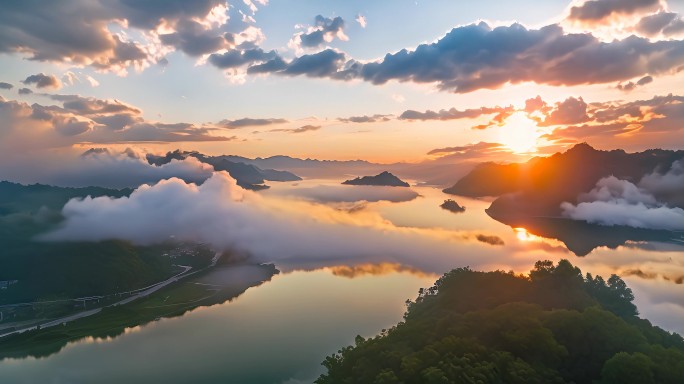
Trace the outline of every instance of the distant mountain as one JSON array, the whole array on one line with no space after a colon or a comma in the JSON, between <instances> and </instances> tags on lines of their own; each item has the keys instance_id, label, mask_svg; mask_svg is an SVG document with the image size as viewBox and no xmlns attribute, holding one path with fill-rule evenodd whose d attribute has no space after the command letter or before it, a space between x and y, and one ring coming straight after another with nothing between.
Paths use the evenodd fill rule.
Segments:
<instances>
[{"instance_id":1,"label":"distant mountain","mask_svg":"<svg viewBox=\"0 0 684 384\"><path fill-rule=\"evenodd\" d=\"M233 161L245 158L234 156L207 156L197 152L188 152L177 150L172 152L168 152L165 156L147 155L147 161L151 164L160 166L174 160L181 160L190 157L194 157L202 162L213 166L216 171L227 171L237 182L243 188L256 190L268 188L264 181L298 181L303 179L291 172L272 169L262 169L255 165L244 161Z\"/></svg>"},{"instance_id":2,"label":"distant mountain","mask_svg":"<svg viewBox=\"0 0 684 384\"><path fill-rule=\"evenodd\" d=\"M20 212L35 212L44 207L55 210L60 210L71 198L89 196L93 197L106 196L117 197L128 196L133 191L130 189L124 189L120 190L97 187L71 188L72 187L58 187L40 184L25 185L4 181L0 181L0 216Z\"/></svg>"},{"instance_id":3,"label":"distant mountain","mask_svg":"<svg viewBox=\"0 0 684 384\"><path fill-rule=\"evenodd\" d=\"M409 184L401 180L394 175L386 171L384 171L378 175L372 176L368 176L358 177L354 179L345 181L341 184L352 185L380 186L406 187L409 187Z\"/></svg>"},{"instance_id":4,"label":"distant mountain","mask_svg":"<svg viewBox=\"0 0 684 384\"><path fill-rule=\"evenodd\" d=\"M445 193L472 197L499 196L491 205L488 212L494 218L522 216L559 216L561 212L560 204L565 201L575 203L579 195L591 191L601 178L612 176L636 183L644 176L657 170L661 172L667 172L674 161L684 158L684 151L675 151L655 149L637 153L627 153L622 150L600 151L583 142L563 153L558 153L546 158L534 158L523 164L503 164L485 163L478 166L451 187L444 190Z\"/></svg>"},{"instance_id":5,"label":"distant mountain","mask_svg":"<svg viewBox=\"0 0 684 384\"><path fill-rule=\"evenodd\" d=\"M670 231L645 229L622 226L603 226L561 217L561 202L576 203L579 196L592 190L600 179L611 176L637 183L645 176L654 172L665 173L671 169L673 162L684 158L684 151L674 151L655 149L637 153L627 153L621 150L605 151L597 150L586 144L579 144L563 153L559 153L547 158L535 158L523 164L505 164L485 163L478 166L451 187L444 190L445 193L474 197L498 196L486 211L490 217L512 227L521 227L536 235L561 240L575 255L584 256L600 245L614 248L630 241L635 242L651 241L677 243L682 241L682 235ZM656 196L672 206L682 206L682 199L677 196Z\"/></svg>"}]
</instances>

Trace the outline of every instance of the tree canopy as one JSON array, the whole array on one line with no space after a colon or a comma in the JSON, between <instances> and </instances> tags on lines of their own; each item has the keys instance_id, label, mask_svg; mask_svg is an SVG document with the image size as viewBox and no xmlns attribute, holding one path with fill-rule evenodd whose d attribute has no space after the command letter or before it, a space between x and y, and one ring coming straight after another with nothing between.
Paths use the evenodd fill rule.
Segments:
<instances>
[{"instance_id":1,"label":"tree canopy","mask_svg":"<svg viewBox=\"0 0 684 384\"><path fill-rule=\"evenodd\" d=\"M479 272L466 268L455 269L445 274L430 288L420 290L416 301L408 301L404 321L375 337L367 339L357 336L355 343L326 358L322 364L328 371L317 379L317 384L340 383L603 383L684 383L684 341L681 336L667 332L638 317L632 292L620 277L613 275L606 281L600 276L585 275L567 260L562 260L556 265L549 261L538 261L528 276L499 271Z\"/></svg>"}]
</instances>

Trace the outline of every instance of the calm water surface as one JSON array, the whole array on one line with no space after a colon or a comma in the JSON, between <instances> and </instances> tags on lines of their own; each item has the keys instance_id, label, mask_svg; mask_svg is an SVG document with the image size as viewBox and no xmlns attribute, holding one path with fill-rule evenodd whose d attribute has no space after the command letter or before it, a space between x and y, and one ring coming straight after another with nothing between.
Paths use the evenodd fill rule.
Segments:
<instances>
[{"instance_id":1,"label":"calm water surface","mask_svg":"<svg viewBox=\"0 0 684 384\"><path fill-rule=\"evenodd\" d=\"M282 273L263 285L252 288L231 302L195 310L179 318L163 319L144 326L130 329L122 336L105 340L88 339L70 344L60 352L46 358L7 360L0 363L0 383L115 383L130 382L203 383L309 383L323 371L320 363L326 356L351 343L356 335L371 336L401 320L406 299L415 297L418 288L430 286L438 275L452 268L468 265L475 269L529 271L536 260L566 258L586 272L607 276L613 273L621 274L633 290L642 316L669 330L684 333L684 248L677 244L631 243L616 249L598 248L587 256L578 257L568 251L560 241L537 237L520 228L514 229L490 219L483 210L489 206L489 201L460 198L454 198L467 208L466 213L456 214L441 209L439 205L447 196L437 189L425 187L413 187L421 196L405 202L343 203L327 203L361 217L379 217L398 230L408 230L427 235L435 234L452 253L442 255L416 254L414 260L394 257L334 259L327 264L292 261L275 261ZM282 200L297 196L299 191L328 183L314 180L293 184L280 184L263 194L266 199Z\"/></svg>"}]
</instances>

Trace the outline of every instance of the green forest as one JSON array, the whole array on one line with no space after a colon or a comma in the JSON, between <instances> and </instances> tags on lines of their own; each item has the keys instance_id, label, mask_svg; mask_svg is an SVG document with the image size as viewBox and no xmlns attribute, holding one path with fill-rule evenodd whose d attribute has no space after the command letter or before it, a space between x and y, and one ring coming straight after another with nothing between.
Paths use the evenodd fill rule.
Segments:
<instances>
[{"instance_id":1,"label":"green forest","mask_svg":"<svg viewBox=\"0 0 684 384\"><path fill-rule=\"evenodd\" d=\"M620 277L613 275L607 281L599 276L585 275L567 260L561 260L556 266L550 261L538 261L528 276L499 271L480 272L465 268L455 269L447 273L428 289L421 289L416 301L408 301L403 321L375 337L367 339L357 336L354 345L346 347L326 358L322 364L328 370L315 381L319 384L338 383L412 384L417 383L589 383L617 384L684 383L684 340L680 335L669 333L638 317L632 292Z\"/></svg>"},{"instance_id":2,"label":"green forest","mask_svg":"<svg viewBox=\"0 0 684 384\"><path fill-rule=\"evenodd\" d=\"M115 240L96 242L50 242L40 241L39 236L59 226L63 219L61 208L72 198L96 197L101 196L120 197L129 195L132 190L117 190L94 187L80 188L66 188L35 184L29 186L2 181L0 185L0 243L2 247L0 254L0 281L16 281L16 283L0 291L0 305L22 302L44 301L92 295L102 295L144 287L168 278L183 269L173 265L185 265L200 267L208 265L215 253L206 247L170 243L151 246L135 246L127 242Z\"/></svg>"}]
</instances>

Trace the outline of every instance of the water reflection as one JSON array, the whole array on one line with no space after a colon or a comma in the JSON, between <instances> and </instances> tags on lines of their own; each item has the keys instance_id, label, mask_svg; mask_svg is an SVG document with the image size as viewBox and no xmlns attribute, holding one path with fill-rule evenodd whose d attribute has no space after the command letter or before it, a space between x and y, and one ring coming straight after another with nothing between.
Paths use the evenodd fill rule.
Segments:
<instances>
[{"instance_id":1,"label":"water reflection","mask_svg":"<svg viewBox=\"0 0 684 384\"><path fill-rule=\"evenodd\" d=\"M525 240L525 236L532 234L548 238L559 239L571 251L578 256L586 256L599 247L606 247L613 249L630 243L633 247L642 244L648 247L652 242L669 243L675 246L680 250L684 250L684 238L680 232L636 228L624 226L605 226L567 219L559 218L539 218L518 219L509 221L500 219L503 223L513 227L521 240ZM650 246L653 251L658 248Z\"/></svg>"},{"instance_id":2,"label":"water reflection","mask_svg":"<svg viewBox=\"0 0 684 384\"><path fill-rule=\"evenodd\" d=\"M140 328L140 326L156 320L180 316L196 308L220 304L238 297L249 288L258 286L268 281L279 272L273 265L261 265L240 264L229 266L219 266L207 272L189 277L174 285L122 306L105 307L99 313L77 320L36 331L30 331L3 337L0 346L0 358L46 357L62 350L68 343L80 340L87 343L107 341Z\"/></svg>"},{"instance_id":3,"label":"water reflection","mask_svg":"<svg viewBox=\"0 0 684 384\"><path fill-rule=\"evenodd\" d=\"M322 372L321 361L342 346L352 343L357 333L368 338L400 320L404 310L404 300L415 297L418 288L432 284L434 277L420 277L406 273L392 273L381 276L368 275L354 279L335 276L328 270L312 272L297 272L277 276L270 282L255 289L250 289L231 303L192 311L181 318L163 319L121 336L96 343L79 342L71 344L58 354L46 358L5 361L0 365L0 383L62 382L67 383L140 383L161 382L170 383L282 383L288 380L310 382Z\"/></svg>"},{"instance_id":4,"label":"water reflection","mask_svg":"<svg viewBox=\"0 0 684 384\"><path fill-rule=\"evenodd\" d=\"M356 335L370 336L400 320L406 299L415 297L418 288L430 286L438 275L453 268L466 266L483 270L511 270L517 273L528 273L536 260L568 258L585 272L606 277L614 273L622 275L634 292L642 316L669 330L684 333L684 256L680 234L638 230L631 231L544 219L522 223L502 223L489 218L485 211L490 201L458 197L459 203L468 207L466 211L456 215L439 207L447 196L435 188L412 187L421 197L402 202L353 200L343 207L333 201L325 204L345 211L336 211L325 205L317 214L331 222L362 230L365 235L341 239L360 242L350 247L354 252L325 254L315 257L274 258L281 273L257 288L248 290L232 302L192 311L181 317L156 321L112 339L72 343L59 353L43 359L32 358L0 362L0 382L88 382L117 383L133 375L133 382L199 382L282 383L288 380L310 382L321 370L319 364L325 356L350 343ZM319 185L322 181L302 181L297 185L277 184L265 194L264 203L300 212L306 206L292 200L274 201L297 195L295 189ZM238 277L226 275L221 278L227 282ZM202 281L211 286L216 281Z\"/></svg>"}]
</instances>

